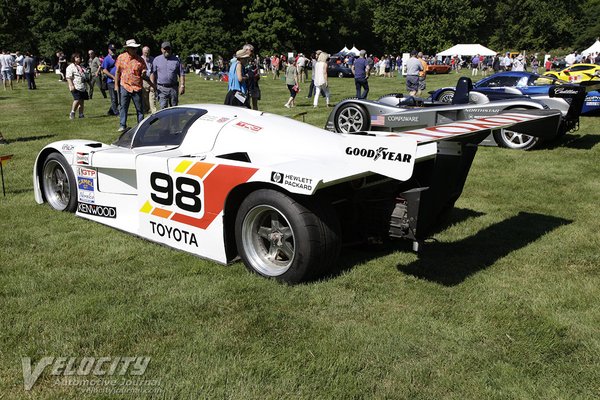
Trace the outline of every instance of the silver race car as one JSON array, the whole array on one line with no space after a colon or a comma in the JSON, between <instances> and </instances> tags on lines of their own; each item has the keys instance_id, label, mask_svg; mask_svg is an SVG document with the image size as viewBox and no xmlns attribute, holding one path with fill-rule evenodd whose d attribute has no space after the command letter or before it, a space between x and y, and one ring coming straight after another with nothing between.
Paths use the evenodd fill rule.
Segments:
<instances>
[{"instance_id":1,"label":"silver race car","mask_svg":"<svg viewBox=\"0 0 600 400\"><path fill-rule=\"evenodd\" d=\"M505 112L533 109L555 109L561 111L562 117L552 129L552 132L547 132L545 140L551 140L565 133L578 125L580 110L585 97L585 91L576 86L558 86L550 89L547 102L537 99L533 99L521 94L498 99L477 91L473 91L471 79L463 76L459 80L450 104L440 101L425 100L413 97L405 97L399 94L384 95L376 101L352 98L339 102L329 116L325 129L342 133L350 133L364 131L378 131L397 132L434 126L455 121L493 116ZM514 129L503 129L495 132L485 139L482 144L525 150L533 148L543 142L540 137L526 135Z\"/></svg>"}]
</instances>

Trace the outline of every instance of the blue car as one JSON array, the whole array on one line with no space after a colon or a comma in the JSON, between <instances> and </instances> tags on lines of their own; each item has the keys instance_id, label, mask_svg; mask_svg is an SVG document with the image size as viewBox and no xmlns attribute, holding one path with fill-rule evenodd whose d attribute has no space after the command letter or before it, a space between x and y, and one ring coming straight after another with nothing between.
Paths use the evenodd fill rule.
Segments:
<instances>
[{"instance_id":1,"label":"blue car","mask_svg":"<svg viewBox=\"0 0 600 400\"><path fill-rule=\"evenodd\" d=\"M539 96L547 96L549 92L550 88L558 84L568 84L568 83L549 76L544 76L529 72L512 71L498 73L484 78L473 84L473 90L484 93L492 100L496 100L503 99L525 95L534 97ZM588 115L600 113L600 92L596 90L588 91L581 111L581 115ZM455 88L451 87L445 87L431 92L431 100L450 103L454 95Z\"/></svg>"}]
</instances>

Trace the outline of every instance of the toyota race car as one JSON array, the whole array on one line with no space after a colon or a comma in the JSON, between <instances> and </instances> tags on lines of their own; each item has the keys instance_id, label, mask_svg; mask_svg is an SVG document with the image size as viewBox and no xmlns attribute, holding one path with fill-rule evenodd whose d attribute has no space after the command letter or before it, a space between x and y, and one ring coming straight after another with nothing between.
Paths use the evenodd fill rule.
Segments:
<instances>
[{"instance_id":1,"label":"toyota race car","mask_svg":"<svg viewBox=\"0 0 600 400\"><path fill-rule=\"evenodd\" d=\"M377 101L352 98L341 101L334 107L327 121L325 129L337 132L346 133L375 130L379 131L396 132L433 126L453 121L491 116L511 110L542 109L557 109L562 112L562 118L552 130L553 134L545 138L550 139L557 137L578 126L579 114L585 93L585 89L577 86L554 87L548 95L552 108L538 100L520 94L497 99L472 89L472 83L469 77L460 77L449 104L444 101L425 100L412 97L405 97L400 94L392 94L380 97ZM541 138L527 135L512 129L496 131L483 141L482 144L526 150L532 148L541 143Z\"/></svg>"},{"instance_id":2,"label":"toyota race car","mask_svg":"<svg viewBox=\"0 0 600 400\"><path fill-rule=\"evenodd\" d=\"M35 199L40 204L46 202L55 210L74 212L78 216L221 263L230 263L239 256L248 269L261 275L292 283L321 276L335 265L342 244L387 240L391 237L411 239L415 246L428 236L441 214L451 209L460 195L479 142L495 130L511 127L533 135L550 136L562 115L554 110L521 111L403 132L334 133L278 115L221 105L187 105L162 110L148 117L109 145L86 139L54 142L42 149L35 162L33 173Z\"/></svg>"}]
</instances>

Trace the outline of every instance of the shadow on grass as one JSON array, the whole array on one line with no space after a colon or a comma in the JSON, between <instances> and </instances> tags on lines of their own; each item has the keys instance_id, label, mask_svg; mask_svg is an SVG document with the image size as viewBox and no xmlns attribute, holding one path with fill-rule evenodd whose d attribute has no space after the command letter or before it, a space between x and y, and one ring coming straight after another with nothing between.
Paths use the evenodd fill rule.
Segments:
<instances>
[{"instance_id":1,"label":"shadow on grass","mask_svg":"<svg viewBox=\"0 0 600 400\"><path fill-rule=\"evenodd\" d=\"M46 135L33 136L25 137L21 137L12 139L7 139L8 143L21 142L27 142L34 141L51 138L57 136L56 134L48 134Z\"/></svg>"},{"instance_id":2,"label":"shadow on grass","mask_svg":"<svg viewBox=\"0 0 600 400\"><path fill-rule=\"evenodd\" d=\"M395 239L386 243L378 245L373 245L361 244L354 246L344 246L337 267L322 279L329 279L334 278L346 271L350 270L355 266L369 261L373 259L391 254L397 251L403 251L412 252L412 241L400 239ZM483 213L469 209L455 208L436 228L432 233L439 232L455 224L484 215Z\"/></svg>"},{"instance_id":3,"label":"shadow on grass","mask_svg":"<svg viewBox=\"0 0 600 400\"><path fill-rule=\"evenodd\" d=\"M596 135L584 134L586 135L578 135L576 136L572 135L568 135L563 138L565 142L560 143L561 147L565 147L574 149L589 150L591 149L600 142L600 136Z\"/></svg>"},{"instance_id":4,"label":"shadow on grass","mask_svg":"<svg viewBox=\"0 0 600 400\"><path fill-rule=\"evenodd\" d=\"M561 226L569 224L573 221L546 215L522 212L517 215L485 229L470 237L457 242L447 243L426 243L417 261L405 266L399 265L398 269L403 273L447 286L453 286L459 284L472 275L487 268L503 257L514 251L524 247L538 239L547 233Z\"/></svg>"}]
</instances>

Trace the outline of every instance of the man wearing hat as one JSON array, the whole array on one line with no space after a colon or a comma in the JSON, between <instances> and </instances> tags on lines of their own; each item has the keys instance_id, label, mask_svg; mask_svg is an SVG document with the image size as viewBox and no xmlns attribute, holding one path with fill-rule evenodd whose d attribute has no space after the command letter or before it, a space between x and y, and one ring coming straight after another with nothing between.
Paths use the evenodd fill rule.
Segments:
<instances>
[{"instance_id":1,"label":"man wearing hat","mask_svg":"<svg viewBox=\"0 0 600 400\"><path fill-rule=\"evenodd\" d=\"M120 126L118 130L120 132L127 130L127 115L130 102L133 100L137 115L137 122L139 122L144 118L142 100L143 80L147 78L145 61L137 54L137 50L140 44L136 43L135 39L128 39L124 47L126 51L118 56L116 64L115 89L120 95L121 108L120 111Z\"/></svg>"},{"instance_id":2,"label":"man wearing hat","mask_svg":"<svg viewBox=\"0 0 600 400\"><path fill-rule=\"evenodd\" d=\"M157 93L160 109L178 105L178 96L185 94L185 74L179 58L172 54L170 42L166 41L161 44L161 49L162 55L156 56L152 64L152 70L151 79L157 88Z\"/></svg>"},{"instance_id":3,"label":"man wearing hat","mask_svg":"<svg viewBox=\"0 0 600 400\"><path fill-rule=\"evenodd\" d=\"M108 55L104 59L101 66L102 72L106 77L107 86L111 100L111 106L106 114L115 116L119 115L119 98L118 91L115 91L114 82L116 71L116 57L115 48L114 44L109 44L108 49Z\"/></svg>"}]
</instances>

